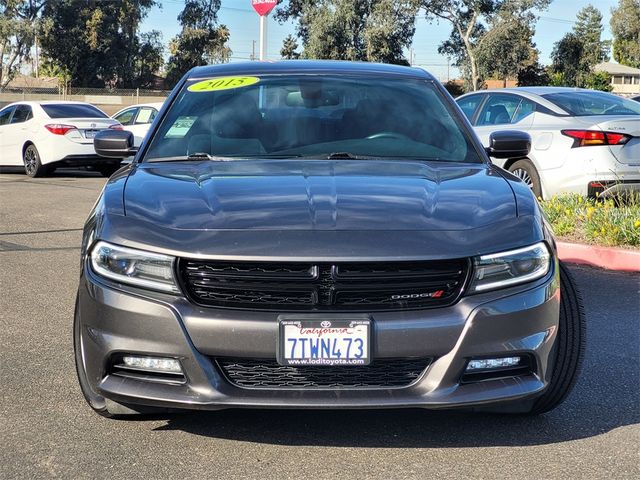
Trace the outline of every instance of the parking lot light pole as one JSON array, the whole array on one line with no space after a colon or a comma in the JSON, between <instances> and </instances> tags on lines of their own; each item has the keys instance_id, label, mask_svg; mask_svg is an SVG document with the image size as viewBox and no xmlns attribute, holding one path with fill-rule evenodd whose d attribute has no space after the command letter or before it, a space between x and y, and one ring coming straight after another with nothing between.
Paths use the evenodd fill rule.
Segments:
<instances>
[{"instance_id":1,"label":"parking lot light pole","mask_svg":"<svg viewBox=\"0 0 640 480\"><path fill-rule=\"evenodd\" d=\"M267 38L267 19L269 14L277 4L277 0L252 0L251 2L254 9L260 17L260 36L259 57L260 61L266 60Z\"/></svg>"},{"instance_id":2,"label":"parking lot light pole","mask_svg":"<svg viewBox=\"0 0 640 480\"><path fill-rule=\"evenodd\" d=\"M260 18L260 37L259 60L263 62L266 58L267 33L267 15L261 15Z\"/></svg>"}]
</instances>

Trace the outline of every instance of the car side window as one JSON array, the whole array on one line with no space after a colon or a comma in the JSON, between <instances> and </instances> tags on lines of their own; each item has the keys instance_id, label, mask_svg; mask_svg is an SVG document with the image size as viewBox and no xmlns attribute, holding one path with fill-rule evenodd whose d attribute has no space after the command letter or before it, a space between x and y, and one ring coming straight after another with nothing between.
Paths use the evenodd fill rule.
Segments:
<instances>
[{"instance_id":1,"label":"car side window","mask_svg":"<svg viewBox=\"0 0 640 480\"><path fill-rule=\"evenodd\" d=\"M514 124L522 120L527 117L531 114L536 111L536 103L530 100L523 98L520 103L513 117L512 122Z\"/></svg>"},{"instance_id":2,"label":"car side window","mask_svg":"<svg viewBox=\"0 0 640 480\"><path fill-rule=\"evenodd\" d=\"M484 105L480 113L477 124L478 126L507 124L511 123L511 120L521 101L520 97L514 95L502 94L492 94Z\"/></svg>"},{"instance_id":3,"label":"car side window","mask_svg":"<svg viewBox=\"0 0 640 480\"><path fill-rule=\"evenodd\" d=\"M137 108L133 108L122 111L118 114L113 118L123 125L130 125L136 114L138 110Z\"/></svg>"},{"instance_id":4,"label":"car side window","mask_svg":"<svg viewBox=\"0 0 640 480\"><path fill-rule=\"evenodd\" d=\"M0 112L0 125L5 125L9 123L9 120L13 111L14 111L15 107L9 107L2 110Z\"/></svg>"},{"instance_id":5,"label":"car side window","mask_svg":"<svg viewBox=\"0 0 640 480\"><path fill-rule=\"evenodd\" d=\"M473 117L479 105L482 101L484 97L483 95L473 95L456 101L469 121L473 122Z\"/></svg>"},{"instance_id":6,"label":"car side window","mask_svg":"<svg viewBox=\"0 0 640 480\"><path fill-rule=\"evenodd\" d=\"M144 107L140 109L140 110L135 120L135 125L142 124L148 124L152 123L158 111L153 108L148 107Z\"/></svg>"},{"instance_id":7,"label":"car side window","mask_svg":"<svg viewBox=\"0 0 640 480\"><path fill-rule=\"evenodd\" d=\"M31 107L27 105L18 105L16 108L10 123L12 124L16 124L25 122L31 119L33 116Z\"/></svg>"}]
</instances>

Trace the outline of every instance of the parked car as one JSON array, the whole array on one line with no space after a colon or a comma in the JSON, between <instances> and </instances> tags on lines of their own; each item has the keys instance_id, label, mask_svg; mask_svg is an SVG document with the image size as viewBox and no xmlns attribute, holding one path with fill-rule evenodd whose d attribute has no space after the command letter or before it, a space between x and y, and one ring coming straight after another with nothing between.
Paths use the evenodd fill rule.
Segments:
<instances>
[{"instance_id":1,"label":"parked car","mask_svg":"<svg viewBox=\"0 0 640 480\"><path fill-rule=\"evenodd\" d=\"M20 102L9 104L0 111L0 166L24 166L26 174L32 177L37 177L52 173L58 167L83 166L90 167L109 177L119 166L119 162L96 155L93 145L95 134L102 130L121 128L120 124L93 105L81 102L59 101L45 101L41 102Z\"/></svg>"},{"instance_id":2,"label":"parked car","mask_svg":"<svg viewBox=\"0 0 640 480\"><path fill-rule=\"evenodd\" d=\"M496 164L508 170L526 182L538 197L548 198L555 194L570 192L592 196L640 189L640 104L609 93L581 89L554 87L521 87L515 88L483 91L466 94L456 100L472 124L481 141L487 145L491 133L498 130L518 130L528 132L532 138L532 149L528 155L495 160Z\"/></svg>"},{"instance_id":3,"label":"parked car","mask_svg":"<svg viewBox=\"0 0 640 480\"><path fill-rule=\"evenodd\" d=\"M636 96L630 98L635 101L640 102L640 95Z\"/></svg>"},{"instance_id":4,"label":"parked car","mask_svg":"<svg viewBox=\"0 0 640 480\"><path fill-rule=\"evenodd\" d=\"M123 125L124 130L132 132L134 136L134 146L140 146L152 123L162 106L163 102L149 103L133 105L122 109L111 117Z\"/></svg>"},{"instance_id":5,"label":"parked car","mask_svg":"<svg viewBox=\"0 0 640 480\"><path fill-rule=\"evenodd\" d=\"M583 354L584 324L580 301L567 271L558 262L554 241L533 193L524 183L491 163L460 110L433 76L416 68L366 63L291 61L272 63L237 63L193 69L180 81L137 158L108 181L85 226L82 245L82 267L74 320L75 356L80 386L89 405L101 415L114 416L152 411L156 408L216 409L237 407L292 408L462 408L535 413L545 412L560 404L573 387ZM104 131L96 136L95 151L106 156L123 158L132 154L133 134L125 131ZM526 157L531 142L528 134L509 130L491 135L490 153L497 158L517 152Z\"/></svg>"}]
</instances>

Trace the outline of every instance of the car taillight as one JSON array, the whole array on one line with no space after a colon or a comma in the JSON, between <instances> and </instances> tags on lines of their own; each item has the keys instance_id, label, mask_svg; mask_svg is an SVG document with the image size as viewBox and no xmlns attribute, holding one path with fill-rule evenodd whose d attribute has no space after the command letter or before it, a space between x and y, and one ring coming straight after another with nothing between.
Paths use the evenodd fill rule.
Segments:
<instances>
[{"instance_id":1,"label":"car taillight","mask_svg":"<svg viewBox=\"0 0 640 480\"><path fill-rule=\"evenodd\" d=\"M563 130L560 132L564 135L574 139L574 143L572 148L578 147L598 145L622 145L628 142L631 136L619 133L589 130Z\"/></svg>"},{"instance_id":2,"label":"car taillight","mask_svg":"<svg viewBox=\"0 0 640 480\"><path fill-rule=\"evenodd\" d=\"M64 135L68 132L76 129L76 127L72 125L60 124L48 124L44 126L48 131L56 135Z\"/></svg>"},{"instance_id":3,"label":"car taillight","mask_svg":"<svg viewBox=\"0 0 640 480\"><path fill-rule=\"evenodd\" d=\"M123 130L123 126L120 124L113 124L115 125L111 125L107 128L114 130Z\"/></svg>"}]
</instances>

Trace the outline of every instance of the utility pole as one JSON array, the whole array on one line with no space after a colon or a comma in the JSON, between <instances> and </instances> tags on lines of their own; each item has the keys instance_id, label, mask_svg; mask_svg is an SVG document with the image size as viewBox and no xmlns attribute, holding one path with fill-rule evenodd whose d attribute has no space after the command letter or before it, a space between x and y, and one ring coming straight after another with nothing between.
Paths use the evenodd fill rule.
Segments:
<instances>
[{"instance_id":1,"label":"utility pole","mask_svg":"<svg viewBox=\"0 0 640 480\"><path fill-rule=\"evenodd\" d=\"M255 61L256 59L255 51L256 45L256 40L252 40L252 48L251 61Z\"/></svg>"},{"instance_id":2,"label":"utility pole","mask_svg":"<svg viewBox=\"0 0 640 480\"><path fill-rule=\"evenodd\" d=\"M414 64L414 51L412 46L409 50L409 62L410 66L413 66Z\"/></svg>"}]
</instances>

